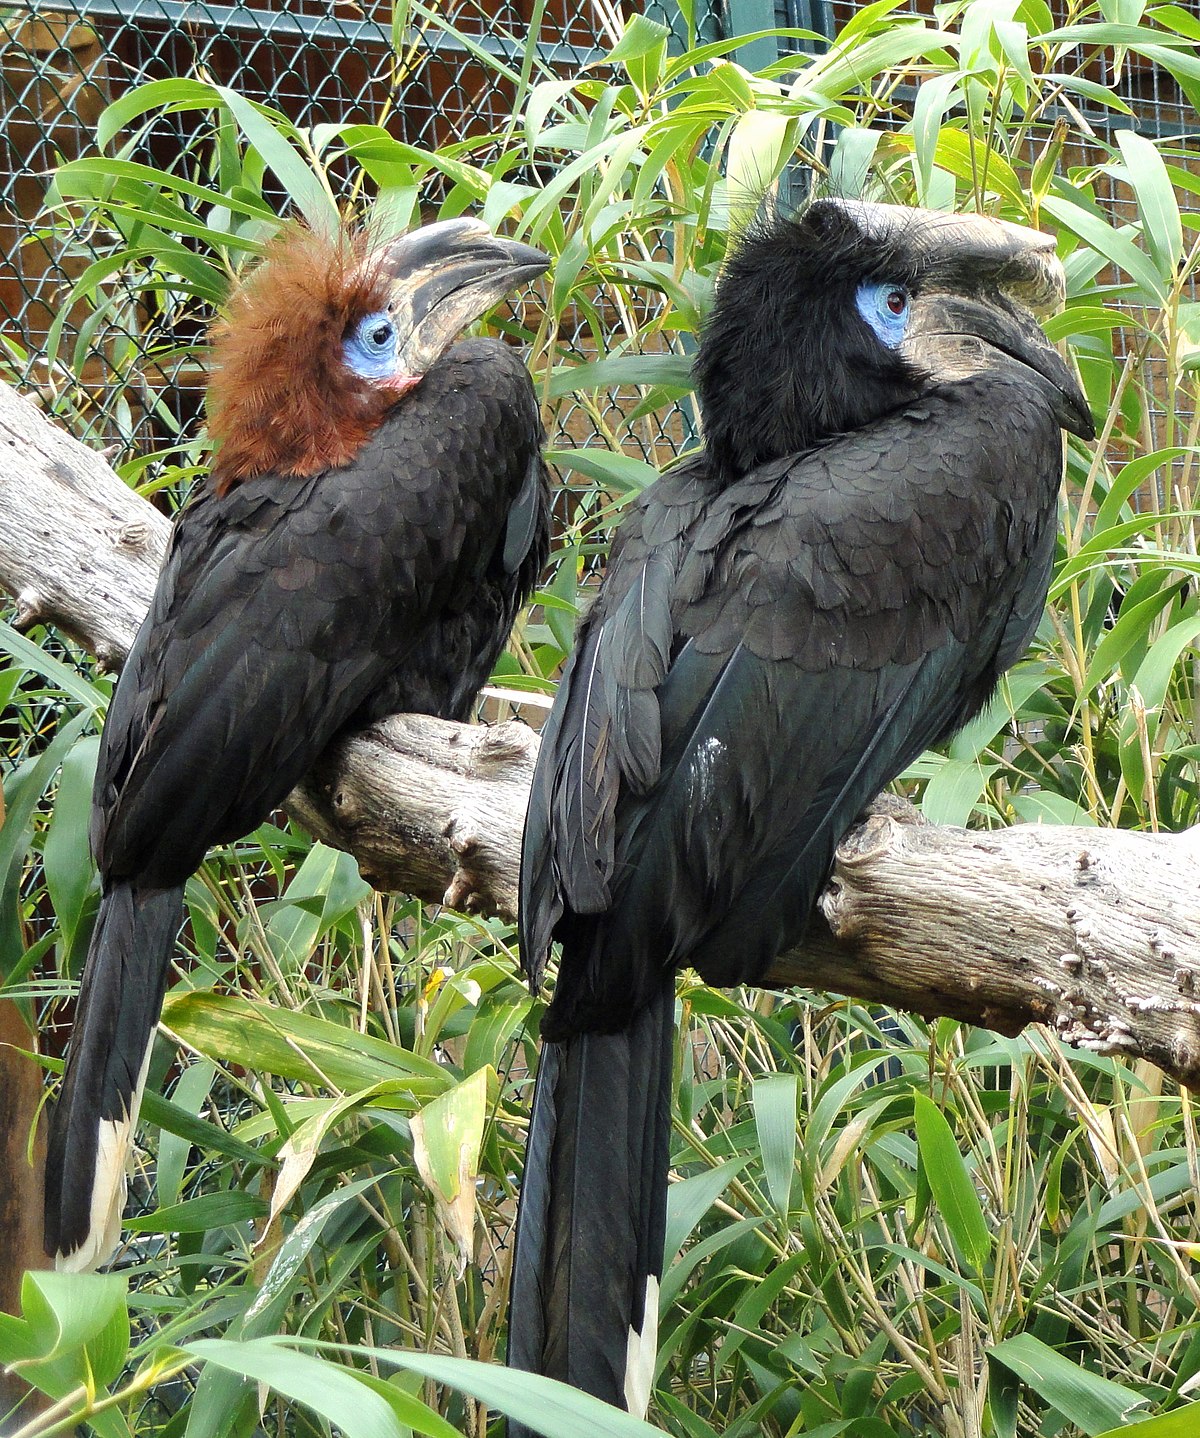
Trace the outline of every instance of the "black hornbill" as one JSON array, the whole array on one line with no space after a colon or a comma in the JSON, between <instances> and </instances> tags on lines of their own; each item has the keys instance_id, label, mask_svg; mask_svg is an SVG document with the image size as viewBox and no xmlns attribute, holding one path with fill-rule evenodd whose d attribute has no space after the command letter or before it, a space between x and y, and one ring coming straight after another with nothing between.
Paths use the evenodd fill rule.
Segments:
<instances>
[{"instance_id":1,"label":"black hornbill","mask_svg":"<svg viewBox=\"0 0 1200 1438\"><path fill-rule=\"evenodd\" d=\"M1055 545L1064 430L1090 438L1093 424L1077 383L1033 316L1062 302L1065 281L1050 238L1005 222L856 202L820 199L795 218L775 216L756 225L729 258L696 359L705 450L652 484L621 525L596 603L582 625L542 740L525 831L520 907L522 956L536 985L553 939L562 943L556 988L545 1018L518 1222L511 1295L509 1361L644 1413L653 1375L668 1166L675 970L688 964L715 985L758 981L774 957L800 941L841 837L873 797L906 765L974 716L1027 645L1044 606Z\"/></svg>"},{"instance_id":2,"label":"black hornbill","mask_svg":"<svg viewBox=\"0 0 1200 1438\"><path fill-rule=\"evenodd\" d=\"M517 351L495 340L453 341L504 294L545 271L548 259L533 248L496 238L477 220L436 223L388 243L286 227L232 299L214 340L208 428L218 449L211 476L178 517L150 609L116 685L105 724L94 793L91 838L102 886L61 1093L53 1118L46 1175L46 1247L63 1267L84 1268L103 1260L118 1241L127 1157L182 909L183 886L210 846L240 838L279 805L338 732L402 710L464 719L545 562L549 535L548 476L540 455L541 425L532 382Z\"/></svg>"}]
</instances>

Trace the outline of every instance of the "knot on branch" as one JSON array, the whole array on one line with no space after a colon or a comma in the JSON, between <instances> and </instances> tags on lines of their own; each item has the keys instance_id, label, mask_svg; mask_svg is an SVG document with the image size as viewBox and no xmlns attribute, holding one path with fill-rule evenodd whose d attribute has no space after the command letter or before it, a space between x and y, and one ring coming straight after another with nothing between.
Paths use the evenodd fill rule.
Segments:
<instances>
[{"instance_id":1,"label":"knot on branch","mask_svg":"<svg viewBox=\"0 0 1200 1438\"><path fill-rule=\"evenodd\" d=\"M16 611L12 622L14 628L22 634L45 620L44 602L40 593L35 588L24 588L16 595Z\"/></svg>"},{"instance_id":2,"label":"knot on branch","mask_svg":"<svg viewBox=\"0 0 1200 1438\"><path fill-rule=\"evenodd\" d=\"M534 730L521 719L509 719L490 726L480 726L479 735L474 744L472 762L468 771L472 776L481 778L498 777L508 782L514 781L513 769L516 765L522 773L527 769L531 771L536 759L540 741Z\"/></svg>"},{"instance_id":3,"label":"knot on branch","mask_svg":"<svg viewBox=\"0 0 1200 1438\"><path fill-rule=\"evenodd\" d=\"M114 530L109 530L109 537L114 549L130 554L137 554L149 550L155 531L147 521L141 518L124 521Z\"/></svg>"},{"instance_id":4,"label":"knot on branch","mask_svg":"<svg viewBox=\"0 0 1200 1438\"><path fill-rule=\"evenodd\" d=\"M455 870L441 900L445 905L460 912L485 915L495 914L511 922L516 917L517 897L513 881L513 867L491 852L489 835L480 832L475 820L468 815L453 814L444 831L444 836L455 862Z\"/></svg>"}]
</instances>

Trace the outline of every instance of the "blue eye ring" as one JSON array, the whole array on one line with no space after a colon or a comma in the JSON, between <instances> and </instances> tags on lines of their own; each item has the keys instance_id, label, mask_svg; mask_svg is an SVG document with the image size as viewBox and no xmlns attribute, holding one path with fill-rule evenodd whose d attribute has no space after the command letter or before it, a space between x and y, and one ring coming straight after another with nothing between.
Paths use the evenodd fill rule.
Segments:
<instances>
[{"instance_id":1,"label":"blue eye ring","mask_svg":"<svg viewBox=\"0 0 1200 1438\"><path fill-rule=\"evenodd\" d=\"M343 341L342 348L344 361L351 371L371 383L383 383L391 377L396 366L397 329L393 319L386 310L377 310L362 317L350 327Z\"/></svg>"},{"instance_id":2,"label":"blue eye ring","mask_svg":"<svg viewBox=\"0 0 1200 1438\"><path fill-rule=\"evenodd\" d=\"M854 301L861 316L880 341L889 348L897 348L907 333L910 309L910 293L905 285L892 281L863 283L856 292Z\"/></svg>"}]
</instances>

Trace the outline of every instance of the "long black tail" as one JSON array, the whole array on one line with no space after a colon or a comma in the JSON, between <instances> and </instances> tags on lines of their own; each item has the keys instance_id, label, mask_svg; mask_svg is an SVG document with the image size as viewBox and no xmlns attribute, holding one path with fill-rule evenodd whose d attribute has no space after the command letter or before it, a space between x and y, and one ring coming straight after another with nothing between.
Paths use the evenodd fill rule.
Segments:
<instances>
[{"instance_id":1,"label":"long black tail","mask_svg":"<svg viewBox=\"0 0 1200 1438\"><path fill-rule=\"evenodd\" d=\"M127 1163L174 941L182 919L182 888L141 892L128 883L114 885L103 895L86 962L62 1089L52 1120L46 1168L45 1207L45 1247L61 1269L90 1269L108 1258L119 1240Z\"/></svg>"},{"instance_id":2,"label":"long black tail","mask_svg":"<svg viewBox=\"0 0 1200 1438\"><path fill-rule=\"evenodd\" d=\"M563 1043L544 1043L536 1083L519 1208L510 1302L508 1365L554 1377L642 1416L648 1403L656 1355L658 1290L662 1269L669 1159L675 987L672 981L618 1034L580 1034ZM510 1421L508 1438L526 1438L529 1429Z\"/></svg>"}]
</instances>

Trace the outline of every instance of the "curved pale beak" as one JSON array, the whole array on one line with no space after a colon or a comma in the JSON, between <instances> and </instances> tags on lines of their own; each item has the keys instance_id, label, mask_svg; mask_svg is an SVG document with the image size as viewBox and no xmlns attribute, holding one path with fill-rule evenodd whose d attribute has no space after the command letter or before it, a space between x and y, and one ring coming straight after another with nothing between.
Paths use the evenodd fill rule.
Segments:
<instances>
[{"instance_id":1,"label":"curved pale beak","mask_svg":"<svg viewBox=\"0 0 1200 1438\"><path fill-rule=\"evenodd\" d=\"M460 218L430 225L406 234L371 257L389 281L389 310L398 333L397 353L401 368L414 381L427 372L468 326L496 305L505 295L526 285L549 269L550 258L535 248L494 235L481 220Z\"/></svg>"}]
</instances>

